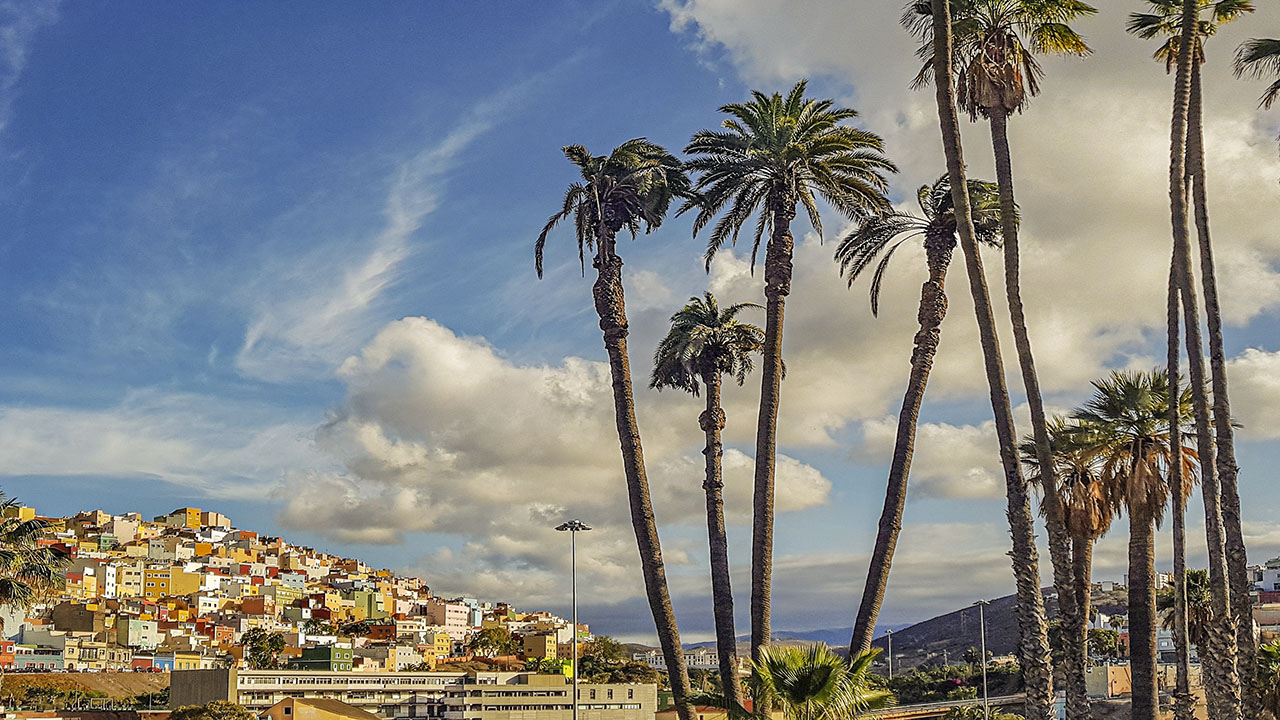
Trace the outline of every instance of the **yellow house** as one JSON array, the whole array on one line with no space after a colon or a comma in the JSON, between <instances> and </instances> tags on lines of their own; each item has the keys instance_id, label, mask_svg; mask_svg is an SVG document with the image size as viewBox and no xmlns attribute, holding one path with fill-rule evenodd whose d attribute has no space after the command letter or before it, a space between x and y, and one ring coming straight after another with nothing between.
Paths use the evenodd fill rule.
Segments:
<instances>
[{"instance_id":1,"label":"yellow house","mask_svg":"<svg viewBox=\"0 0 1280 720\"><path fill-rule=\"evenodd\" d=\"M437 659L450 657L452 656L453 640L447 633L441 632L430 632L423 635L423 643L426 647L424 650L424 658L429 650Z\"/></svg>"},{"instance_id":2,"label":"yellow house","mask_svg":"<svg viewBox=\"0 0 1280 720\"><path fill-rule=\"evenodd\" d=\"M3 517L9 518L15 517L21 521L28 521L35 518L35 510L33 507L21 506L14 506L3 509Z\"/></svg>"},{"instance_id":3,"label":"yellow house","mask_svg":"<svg viewBox=\"0 0 1280 720\"><path fill-rule=\"evenodd\" d=\"M532 634L522 637L523 654L526 659L536 658L541 659L557 659L557 643L555 634Z\"/></svg>"},{"instance_id":4,"label":"yellow house","mask_svg":"<svg viewBox=\"0 0 1280 720\"><path fill-rule=\"evenodd\" d=\"M170 568L146 568L143 575L143 598L153 600L170 595Z\"/></svg>"},{"instance_id":5,"label":"yellow house","mask_svg":"<svg viewBox=\"0 0 1280 720\"><path fill-rule=\"evenodd\" d=\"M202 669L202 658L200 652L188 651L179 651L174 653L174 670L195 670Z\"/></svg>"},{"instance_id":6,"label":"yellow house","mask_svg":"<svg viewBox=\"0 0 1280 720\"><path fill-rule=\"evenodd\" d=\"M191 594L198 591L202 583L202 575L198 572L189 573L184 571L181 566L172 566L169 570L169 594L177 596Z\"/></svg>"}]
</instances>

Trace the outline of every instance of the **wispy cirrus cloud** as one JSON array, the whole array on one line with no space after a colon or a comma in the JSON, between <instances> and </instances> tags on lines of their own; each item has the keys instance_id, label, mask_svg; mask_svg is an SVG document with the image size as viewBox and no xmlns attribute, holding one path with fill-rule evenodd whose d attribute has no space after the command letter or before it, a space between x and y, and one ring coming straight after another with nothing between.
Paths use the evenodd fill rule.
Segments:
<instances>
[{"instance_id":1,"label":"wispy cirrus cloud","mask_svg":"<svg viewBox=\"0 0 1280 720\"><path fill-rule=\"evenodd\" d=\"M382 212L383 226L368 239L337 238L314 248L304 256L276 260L267 267L253 287L254 306L235 364L240 373L260 380L275 381L329 375L340 362L373 336L381 323L371 318L388 289L399 280L401 264L414 253L413 238L429 215L437 209L449 172L466 149L499 123L506 112L538 84L538 80L513 85L471 106L443 137L398 165L391 173Z\"/></svg>"},{"instance_id":2,"label":"wispy cirrus cloud","mask_svg":"<svg viewBox=\"0 0 1280 720\"><path fill-rule=\"evenodd\" d=\"M57 21L60 0L28 0L17 2L10 1L0 2L0 134L2 134L11 116L16 87L27 64L31 45L39 30Z\"/></svg>"}]
</instances>

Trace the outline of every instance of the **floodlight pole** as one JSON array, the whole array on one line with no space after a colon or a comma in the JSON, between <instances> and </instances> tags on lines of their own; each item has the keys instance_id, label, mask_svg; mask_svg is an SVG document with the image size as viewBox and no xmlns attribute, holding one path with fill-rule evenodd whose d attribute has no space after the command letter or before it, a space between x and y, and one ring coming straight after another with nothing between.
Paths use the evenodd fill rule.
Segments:
<instances>
[{"instance_id":1,"label":"floodlight pole","mask_svg":"<svg viewBox=\"0 0 1280 720\"><path fill-rule=\"evenodd\" d=\"M556 526L556 531L569 531L571 538L571 593L572 615L572 686L571 690L572 708L572 720L578 720L578 627L576 585L576 533L580 531L588 531L592 529L579 520L575 519Z\"/></svg>"},{"instance_id":2,"label":"floodlight pole","mask_svg":"<svg viewBox=\"0 0 1280 720\"><path fill-rule=\"evenodd\" d=\"M981 651L983 694L983 700L984 720L990 720L990 714L988 694L987 671L987 656L985 630L985 619L984 608L990 602L985 600L977 600L980 618L980 635Z\"/></svg>"}]
</instances>

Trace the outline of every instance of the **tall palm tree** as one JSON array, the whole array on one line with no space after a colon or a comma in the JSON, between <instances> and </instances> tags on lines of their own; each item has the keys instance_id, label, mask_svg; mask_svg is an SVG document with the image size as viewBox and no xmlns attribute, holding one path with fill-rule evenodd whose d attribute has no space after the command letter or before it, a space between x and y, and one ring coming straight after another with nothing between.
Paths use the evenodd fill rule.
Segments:
<instances>
[{"instance_id":1,"label":"tall palm tree","mask_svg":"<svg viewBox=\"0 0 1280 720\"><path fill-rule=\"evenodd\" d=\"M1191 146L1189 125L1197 44L1199 40L1201 0L1182 0L1176 56L1175 88L1171 124L1169 190L1173 247L1172 273L1177 280L1185 327L1190 381L1194 400L1196 443L1200 456L1209 570L1214 592L1216 626L1207 647L1201 649L1206 690L1215 720L1234 720L1242 715L1240 684L1236 661L1237 640L1227 567L1222 508L1213 433L1209 416L1198 308L1192 276L1187 200L1189 174L1188 157ZM1252 699L1256 693L1246 693Z\"/></svg>"},{"instance_id":2,"label":"tall palm tree","mask_svg":"<svg viewBox=\"0 0 1280 720\"><path fill-rule=\"evenodd\" d=\"M569 185L561 209L549 219L535 243L535 264L539 278L543 273L543 252L548 234L559 222L572 216L575 225L580 263L584 263L585 251L592 251L597 278L593 286L593 299L610 364L617 430L619 435L632 522L637 541L648 600L669 672L673 698L683 720L695 719L686 699L689 693L689 681L668 588L659 539L653 513L634 404L626 339L628 330L621 270L623 263L616 251L617 234L626 228L634 236L643 226L647 232L661 224L674 198L687 196L691 184L680 161L661 147L640 137L623 143L606 156L592 156L583 146L572 145L562 148L566 156L580 170L582 181Z\"/></svg>"},{"instance_id":3,"label":"tall palm tree","mask_svg":"<svg viewBox=\"0 0 1280 720\"><path fill-rule=\"evenodd\" d=\"M1072 570L1070 590L1077 611L1071 619L1062 623L1066 641L1063 673L1067 680L1067 707L1087 718L1090 705L1085 689L1085 681L1093 547L1095 542L1109 530L1112 521L1122 502L1114 488L1102 481L1102 460L1094 433L1061 417L1052 419L1049 430L1054 460L1054 476L1059 484L1058 511L1071 542L1069 558ZM1042 487L1044 483L1033 437L1027 437L1020 447L1029 482ZM1056 500L1045 494L1041 503L1041 515L1047 517L1051 510L1048 504Z\"/></svg>"},{"instance_id":4,"label":"tall palm tree","mask_svg":"<svg viewBox=\"0 0 1280 720\"><path fill-rule=\"evenodd\" d=\"M671 318L672 328L656 349L650 388L677 388L698 396L700 387L705 386L706 408L699 417L699 424L705 435L705 489L713 603L721 684L724 698L735 705L741 705L743 700L739 682L733 608L722 494L723 485L721 432L725 425L725 414L720 402L722 375L728 375L742 385L754 365L752 356L763 348L763 333L758 327L737 320L737 315L747 308L762 309L755 303L740 303L721 310L714 296L708 290L702 298L694 298Z\"/></svg>"},{"instance_id":5,"label":"tall palm tree","mask_svg":"<svg viewBox=\"0 0 1280 720\"><path fill-rule=\"evenodd\" d=\"M1013 544L1010 555L1016 583L1020 665L1027 690L1025 713L1030 720L1046 720L1053 716L1054 701L1045 609L1040 589L1038 561L1029 493L1019 465L1017 439L993 314L978 247L965 176L963 155L954 96L952 18L949 0L931 0L930 45L927 52L931 57L941 134L957 220L957 226L975 309L1006 485L1007 513Z\"/></svg>"},{"instance_id":6,"label":"tall palm tree","mask_svg":"<svg viewBox=\"0 0 1280 720\"><path fill-rule=\"evenodd\" d=\"M727 104L719 109L730 116L719 130L699 130L684 150L693 157L686 167L701 173L696 184L697 195L680 210L698 209L693 228L695 235L723 210L711 232L705 255L707 266L725 242L734 243L746 222L756 214L752 254L753 266L767 229L764 268L766 319L760 407L757 429L753 502L751 617L752 658L770 641L770 620L776 427L782 375L782 339L785 302L791 290L793 241L790 225L802 205L813 228L823 233L817 201L819 196L852 220L887 207L885 174L897 170L884 154L880 136L843 123L857 116L853 109L837 107L831 99L818 100L805 97L806 81L800 80L785 97L753 91L751 102Z\"/></svg>"},{"instance_id":7,"label":"tall palm tree","mask_svg":"<svg viewBox=\"0 0 1280 720\"><path fill-rule=\"evenodd\" d=\"M1171 412L1168 373L1160 370L1149 373L1114 372L1107 378L1093 382L1094 392L1089 400L1072 414L1088 437L1094 451L1102 457L1101 477L1114 493L1121 495L1130 520L1128 614L1133 691L1131 705L1134 720L1154 720L1157 706L1154 529L1161 520L1170 491L1168 477L1173 455L1169 441L1167 418ZM1176 398L1178 417L1191 417L1191 392L1183 392ZM1195 450L1181 447L1183 477L1191 477Z\"/></svg>"},{"instance_id":8,"label":"tall palm tree","mask_svg":"<svg viewBox=\"0 0 1280 720\"><path fill-rule=\"evenodd\" d=\"M1081 36L1071 28L1070 22L1096 13L1096 9L1080 0L962 0L953 6L956 28L952 51L958 67L956 81L961 104L972 119L987 118L990 126L1003 217L1005 288L1017 355L1030 412L1037 459L1048 470L1042 488L1050 503L1046 524L1060 612L1066 624L1074 626L1077 610L1070 591L1070 542L1058 511L1056 482L1052 478L1053 461L1044 408L1021 297L1018 227L1007 123L1010 114L1021 111L1040 88L1043 71L1034 56L1045 53L1084 56L1092 52ZM1069 717L1075 720L1089 717L1082 673L1068 675L1068 694L1082 701L1069 707ZM922 74L917 81L924 82L928 77Z\"/></svg>"},{"instance_id":9,"label":"tall palm tree","mask_svg":"<svg viewBox=\"0 0 1280 720\"><path fill-rule=\"evenodd\" d=\"M940 339L941 323L945 317L948 301L943 287L956 243L956 218L948 176L944 175L930 186L922 186L916 194L923 218L889 208L861 221L840 243L835 257L850 285L880 257L870 286L871 310L878 315L879 295L884 274L895 251L910 239L922 238L929 277L922 287L918 314L920 327L915 336L908 384L899 415L895 445L886 487L885 502L850 645L851 655L870 649L876 623L886 589L896 541L900 532L919 411ZM978 242L998 246L1000 237L999 199L995 184L970 179L969 190Z\"/></svg>"},{"instance_id":10,"label":"tall palm tree","mask_svg":"<svg viewBox=\"0 0 1280 720\"><path fill-rule=\"evenodd\" d=\"M1212 386L1214 431L1216 444L1214 478L1210 478L1208 486L1218 488L1226 571L1230 586L1229 599L1234 617L1237 647L1240 654L1238 668L1249 715L1257 715L1258 707L1257 692L1250 692L1256 644L1253 634L1246 551L1241 528L1237 465L1234 447L1234 430L1231 418L1220 308L1209 223L1203 141L1203 95L1201 67L1205 61L1204 43L1222 25L1254 11L1252 0L1196 0L1198 4L1195 27L1191 39L1192 58L1188 112L1186 172L1191 182L1207 323ZM1167 72L1176 66L1180 49L1182 0L1147 0L1150 12L1131 14L1128 26L1129 31L1145 39L1164 39L1153 57L1164 62Z\"/></svg>"},{"instance_id":11,"label":"tall palm tree","mask_svg":"<svg viewBox=\"0 0 1280 720\"><path fill-rule=\"evenodd\" d=\"M1171 621L1176 658L1176 674L1174 698L1174 720L1193 720L1195 699L1190 690L1190 667L1185 524L1185 508L1186 487L1190 479L1182 475L1181 440L1181 418L1175 405L1170 403L1167 424L1171 451L1170 464L1170 485L1173 493L1172 514L1174 597ZM1180 395L1180 314L1178 264L1179 253L1175 253L1168 278L1166 315L1167 329L1167 370L1170 380L1170 395Z\"/></svg>"},{"instance_id":12,"label":"tall palm tree","mask_svg":"<svg viewBox=\"0 0 1280 720\"><path fill-rule=\"evenodd\" d=\"M870 667L879 650L868 651L855 655L847 662L823 643L805 647L769 647L762 649L761 657L753 663L752 688L754 697L770 697L787 720L842 720L855 717L864 712L892 707L895 698L889 691L875 687L870 680ZM771 717L767 708L756 707L756 715L765 718Z\"/></svg>"}]
</instances>

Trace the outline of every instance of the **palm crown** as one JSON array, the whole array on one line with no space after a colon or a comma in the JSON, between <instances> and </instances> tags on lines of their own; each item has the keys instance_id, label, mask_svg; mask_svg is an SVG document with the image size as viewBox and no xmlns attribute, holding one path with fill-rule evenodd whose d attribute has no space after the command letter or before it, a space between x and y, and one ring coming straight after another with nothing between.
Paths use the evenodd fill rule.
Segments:
<instances>
[{"instance_id":1,"label":"palm crown","mask_svg":"<svg viewBox=\"0 0 1280 720\"><path fill-rule=\"evenodd\" d=\"M956 68L957 102L973 118L990 116L992 109L1007 113L1021 110L1029 99L1038 93L1043 70L1035 58L1036 54L1088 55L1091 51L1083 37L1070 27L1070 21L1097 13L1096 8L1078 0L953 0L950 5L953 23L953 51ZM913 82L915 88L932 81L932 8L929 0L914 0L907 5L902 20L905 27L923 41L917 54L925 63Z\"/></svg>"},{"instance_id":2,"label":"palm crown","mask_svg":"<svg viewBox=\"0 0 1280 720\"><path fill-rule=\"evenodd\" d=\"M1143 372L1116 371L1107 378L1093 381L1094 395L1071 415L1085 432L1091 434L1091 443L1102 458L1102 477L1119 492L1124 492L1124 502L1130 513L1147 514L1159 524L1169 492L1167 478L1172 456L1168 426L1170 385L1166 371ZM1195 478L1195 448L1183 446L1181 452L1183 478ZM1190 418L1192 411L1191 388L1184 388L1177 400L1179 418ZM1192 482L1184 483L1185 493Z\"/></svg>"},{"instance_id":3,"label":"palm crown","mask_svg":"<svg viewBox=\"0 0 1280 720\"><path fill-rule=\"evenodd\" d=\"M756 326L738 321L735 317L746 308L761 309L760 305L753 303L739 303L721 310L713 294L707 291L703 298L693 297L687 305L671 317L672 328L656 349L650 387L661 390L668 387L682 389L697 396L701 381L711 374L731 375L741 385L754 366L752 355L760 351L763 345L763 332Z\"/></svg>"},{"instance_id":4,"label":"palm crown","mask_svg":"<svg viewBox=\"0 0 1280 720\"><path fill-rule=\"evenodd\" d=\"M1064 523L1069 534L1074 537L1098 538L1106 533L1116 513L1123 504L1123 496L1114 485L1106 482L1102 476L1105 443L1102 435L1087 426L1057 416L1049 425L1050 445L1055 464L1054 475L1058 483L1059 500L1062 506ZM1034 439L1028 436L1019 447L1029 483L1042 483ZM1042 507L1042 514L1047 514L1046 509Z\"/></svg>"},{"instance_id":5,"label":"palm crown","mask_svg":"<svg viewBox=\"0 0 1280 720\"><path fill-rule=\"evenodd\" d=\"M1254 39L1246 40L1240 47L1235 58L1234 69L1237 76L1249 75L1253 77L1276 76L1275 81L1266 89L1261 97L1260 106L1269 109L1280 96L1280 39Z\"/></svg>"},{"instance_id":6,"label":"palm crown","mask_svg":"<svg viewBox=\"0 0 1280 720\"><path fill-rule=\"evenodd\" d=\"M690 181L680 161L665 149L643 138L636 138L623 143L606 156L592 156L584 146L569 145L562 148L564 153L581 171L582 181L568 186L561 211L552 215L538 237L535 246L536 269L539 277L543 275L543 252L547 235L562 219L574 216L580 261L585 271L585 251L612 253L610 240L625 227L634 237L643 225L646 232L660 226L674 198L688 196Z\"/></svg>"},{"instance_id":7,"label":"palm crown","mask_svg":"<svg viewBox=\"0 0 1280 720\"><path fill-rule=\"evenodd\" d=\"M38 518L25 521L13 516L0 518L0 607L27 607L60 582L59 571L67 566L69 558L65 554L38 542L47 525L45 521ZM0 512L18 507L17 499L7 497L0 491Z\"/></svg>"},{"instance_id":8,"label":"palm crown","mask_svg":"<svg viewBox=\"0 0 1280 720\"><path fill-rule=\"evenodd\" d=\"M860 713L892 706L895 697L889 691L876 688L869 679L870 665L880 650L864 652L847 661L821 643L806 648L773 646L763 648L759 659L753 663L754 672L751 679L753 697L772 697L789 720L833 720L855 716ZM767 710L756 708L761 715L767 717Z\"/></svg>"},{"instance_id":9,"label":"palm crown","mask_svg":"<svg viewBox=\"0 0 1280 720\"><path fill-rule=\"evenodd\" d=\"M754 236L752 254L753 266L764 230L771 229L776 209L802 204L813 226L821 236L822 230L816 195L852 219L887 206L885 173L897 170L883 153L883 141L878 135L840 123L858 116L853 109L836 107L833 100L805 98L806 80L800 80L784 98L779 92L769 96L753 90L751 102L727 104L719 109L732 117L723 120L723 130L697 131L684 151L696 157L687 162L688 169L702 173L696 184L697 195L680 208L680 213L697 208L693 229L695 235L727 206L728 210L714 226L705 255L707 265L727 240L735 245L742 226L759 210Z\"/></svg>"},{"instance_id":10,"label":"palm crown","mask_svg":"<svg viewBox=\"0 0 1280 720\"><path fill-rule=\"evenodd\" d=\"M862 220L841 242L835 254L841 273L847 277L850 286L877 257L881 258L874 273L870 289L870 301L873 314L878 314L879 295L883 276L895 251L909 239L934 235L951 239L956 233L956 221L948 176L944 174L930 186L923 186L918 190L917 199L924 218L888 208ZM990 245L999 245L1001 234L998 187L993 183L969 179L968 184L975 236L978 242Z\"/></svg>"},{"instance_id":11,"label":"palm crown","mask_svg":"<svg viewBox=\"0 0 1280 720\"><path fill-rule=\"evenodd\" d=\"M1167 72L1171 72L1177 65L1180 42L1183 3L1179 0L1146 0L1151 11L1143 13L1132 13L1125 27L1129 32L1143 39L1165 38L1152 57L1165 63ZM1199 18L1193 38L1193 59L1199 65L1205 61L1203 41L1216 33L1218 27L1254 10L1251 0L1198 0L1200 13L1208 9L1208 17Z\"/></svg>"}]
</instances>

